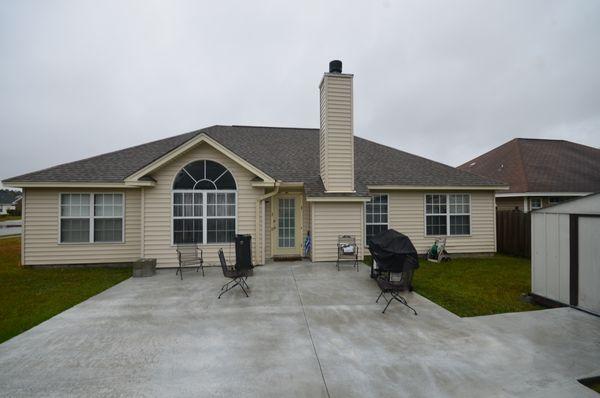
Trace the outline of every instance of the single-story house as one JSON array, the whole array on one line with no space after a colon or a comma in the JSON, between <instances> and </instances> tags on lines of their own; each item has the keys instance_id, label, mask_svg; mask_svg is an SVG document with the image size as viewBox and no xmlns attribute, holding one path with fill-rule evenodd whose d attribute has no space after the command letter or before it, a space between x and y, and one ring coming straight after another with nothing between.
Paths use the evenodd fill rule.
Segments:
<instances>
[{"instance_id":1,"label":"single-story house","mask_svg":"<svg viewBox=\"0 0 600 398\"><path fill-rule=\"evenodd\" d=\"M8 213L9 210L15 210L15 199L19 196L19 192L13 190L5 189L0 189L0 215L4 215Z\"/></svg>"},{"instance_id":2,"label":"single-story house","mask_svg":"<svg viewBox=\"0 0 600 398\"><path fill-rule=\"evenodd\" d=\"M600 191L600 149L562 140L516 138L460 166L459 169L504 182L510 186L509 190L496 193L496 202L498 210L519 210L525 212L557 204L563 201Z\"/></svg>"},{"instance_id":3,"label":"single-story house","mask_svg":"<svg viewBox=\"0 0 600 398\"><path fill-rule=\"evenodd\" d=\"M421 253L425 253L437 236L448 236L448 251L455 253L494 253L496 249L494 196L496 191L508 188L505 184L354 136L353 107L353 75L342 73L340 61L333 61L320 82L320 129L219 125L7 179L2 183L23 189L23 219L22 262L27 265L130 262L140 258L155 258L159 267L176 266L175 244L196 242L203 249L205 261L210 264L218 263L217 250L222 247L227 256L235 253L231 248L234 234L251 234L254 264L263 264L271 258L308 256L312 261L330 261L336 259L338 235L353 234L360 243L360 258L368 238L382 230L394 228L408 235ZM304 253L304 241L309 233L313 242L310 252Z\"/></svg>"}]
</instances>

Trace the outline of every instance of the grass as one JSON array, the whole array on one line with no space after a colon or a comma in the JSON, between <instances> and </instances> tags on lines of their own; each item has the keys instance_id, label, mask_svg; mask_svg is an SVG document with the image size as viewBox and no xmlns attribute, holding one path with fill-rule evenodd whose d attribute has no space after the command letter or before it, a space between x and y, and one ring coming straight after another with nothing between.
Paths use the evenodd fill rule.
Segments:
<instances>
[{"instance_id":1,"label":"grass","mask_svg":"<svg viewBox=\"0 0 600 398\"><path fill-rule=\"evenodd\" d=\"M537 305L525 302L521 299L522 295L530 292L531 270L530 261L526 259L501 255L495 255L494 257L472 258L454 258L451 262L441 263L434 263L420 260L420 267L415 273L413 279L414 290L420 294L459 316L464 317L487 315L510 312L528 311L544 308ZM370 264L370 258L364 262Z\"/></svg>"},{"instance_id":2,"label":"grass","mask_svg":"<svg viewBox=\"0 0 600 398\"><path fill-rule=\"evenodd\" d=\"M60 269L33 269L20 266L20 237L0 239L0 279L1 283L0 294L0 343L29 329L38 324L100 292L130 277L132 271L128 268L82 268Z\"/></svg>"},{"instance_id":3,"label":"grass","mask_svg":"<svg viewBox=\"0 0 600 398\"><path fill-rule=\"evenodd\" d=\"M598 377L593 377L585 379L579 380L579 382L589 388L598 393L600 393L600 376L596 376Z\"/></svg>"},{"instance_id":4,"label":"grass","mask_svg":"<svg viewBox=\"0 0 600 398\"><path fill-rule=\"evenodd\" d=\"M0 222L4 221L21 220L21 216L10 215L4 214L5 215L0 215Z\"/></svg>"}]
</instances>

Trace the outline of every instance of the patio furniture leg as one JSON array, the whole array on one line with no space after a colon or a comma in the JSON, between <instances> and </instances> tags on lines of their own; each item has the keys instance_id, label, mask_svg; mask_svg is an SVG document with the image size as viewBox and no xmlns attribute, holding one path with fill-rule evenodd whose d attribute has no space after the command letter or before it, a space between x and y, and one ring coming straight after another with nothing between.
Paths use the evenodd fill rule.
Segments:
<instances>
[{"instance_id":1,"label":"patio furniture leg","mask_svg":"<svg viewBox=\"0 0 600 398\"><path fill-rule=\"evenodd\" d=\"M390 299L388 300L384 295L385 300L386 298L387 303L383 311L382 310L383 315L391 303L392 301L392 299Z\"/></svg>"},{"instance_id":2,"label":"patio furniture leg","mask_svg":"<svg viewBox=\"0 0 600 398\"><path fill-rule=\"evenodd\" d=\"M415 309L408 304L405 298L401 296L396 293L392 293L392 297L410 309L414 312L414 315L418 315Z\"/></svg>"},{"instance_id":3,"label":"patio furniture leg","mask_svg":"<svg viewBox=\"0 0 600 398\"><path fill-rule=\"evenodd\" d=\"M248 289L250 289L250 288L247 283L246 281L247 277L245 278L241 278L241 281L244 286Z\"/></svg>"},{"instance_id":4,"label":"patio furniture leg","mask_svg":"<svg viewBox=\"0 0 600 398\"><path fill-rule=\"evenodd\" d=\"M377 304L379 300L380 299L384 292L382 290L376 301Z\"/></svg>"},{"instance_id":5,"label":"patio furniture leg","mask_svg":"<svg viewBox=\"0 0 600 398\"><path fill-rule=\"evenodd\" d=\"M181 280L183 280L183 274L181 266L179 266L177 270L176 275L179 273Z\"/></svg>"},{"instance_id":6,"label":"patio furniture leg","mask_svg":"<svg viewBox=\"0 0 600 398\"><path fill-rule=\"evenodd\" d=\"M230 280L230 281L223 285L222 289L226 287L229 287L230 284L236 281L234 280Z\"/></svg>"},{"instance_id":7,"label":"patio furniture leg","mask_svg":"<svg viewBox=\"0 0 600 398\"><path fill-rule=\"evenodd\" d=\"M230 286L229 286L223 291L219 294L218 298L219 300L222 295L227 292L236 286L240 284L239 283L237 280L232 280L225 285L227 285L232 282L236 282L236 283Z\"/></svg>"},{"instance_id":8,"label":"patio furniture leg","mask_svg":"<svg viewBox=\"0 0 600 398\"><path fill-rule=\"evenodd\" d=\"M248 297L249 297L245 289L244 288L243 284L239 284L239 285L245 294L247 298Z\"/></svg>"}]
</instances>

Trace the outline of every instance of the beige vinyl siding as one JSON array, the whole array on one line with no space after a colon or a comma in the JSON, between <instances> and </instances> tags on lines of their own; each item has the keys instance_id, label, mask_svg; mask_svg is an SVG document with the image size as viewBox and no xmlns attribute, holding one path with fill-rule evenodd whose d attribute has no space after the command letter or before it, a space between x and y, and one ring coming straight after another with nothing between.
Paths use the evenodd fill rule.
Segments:
<instances>
[{"instance_id":1,"label":"beige vinyl siding","mask_svg":"<svg viewBox=\"0 0 600 398\"><path fill-rule=\"evenodd\" d=\"M435 240L434 236L425 236L425 211L424 206L426 193L453 193L455 192L427 191L398 191L388 192L389 208L388 213L389 227L409 236L419 253L426 253ZM480 253L495 252L495 208L493 191L483 192L469 192L471 204L471 234L467 236L447 236L447 249L449 253Z\"/></svg>"},{"instance_id":2,"label":"beige vinyl siding","mask_svg":"<svg viewBox=\"0 0 600 398\"><path fill-rule=\"evenodd\" d=\"M326 74L321 87L321 130L320 138L321 152L321 174L327 191L354 191L353 113L353 80L351 75Z\"/></svg>"},{"instance_id":3,"label":"beige vinyl siding","mask_svg":"<svg viewBox=\"0 0 600 398\"><path fill-rule=\"evenodd\" d=\"M328 108L327 104L326 95L325 81L324 79L321 86L320 95L320 132L319 136L320 144L320 175L325 185L328 180L328 172L327 174L328 167L327 163L328 157L328 144L327 139L328 135L327 128L328 127L327 120L327 112Z\"/></svg>"},{"instance_id":4,"label":"beige vinyl siding","mask_svg":"<svg viewBox=\"0 0 600 398\"><path fill-rule=\"evenodd\" d=\"M140 243L141 197L139 189L97 189L93 190L75 189L60 189L24 188L27 200L25 212L26 227L23 242L23 261L25 265L48 265L127 262L134 261L140 257ZM65 243L59 244L59 197L60 193L91 193L114 192L124 193L125 203L125 214L124 221L125 243Z\"/></svg>"},{"instance_id":5,"label":"beige vinyl siding","mask_svg":"<svg viewBox=\"0 0 600 398\"><path fill-rule=\"evenodd\" d=\"M312 233L313 240L312 244L313 250L312 261L335 261L337 258L337 241L339 235L355 235L358 243L364 241L363 231L364 217L364 204L361 202L343 203L339 202L313 202L311 207ZM360 250L358 258L362 259L364 250L362 245L359 245Z\"/></svg>"},{"instance_id":6,"label":"beige vinyl siding","mask_svg":"<svg viewBox=\"0 0 600 398\"><path fill-rule=\"evenodd\" d=\"M237 182L237 211L236 234L252 234L252 243L253 260L256 264L257 255L256 226L256 209L257 199L264 193L264 189L256 189L251 186L251 181L255 176L237 163L205 143L202 143L166 164L151 175L157 181L154 187L145 188L144 196L145 200L144 209L145 218L144 223L144 252L146 258L157 258L157 267L173 267L177 265L177 260L175 247L172 243L172 184L176 174L188 163L198 160L210 160L220 163L231 172ZM223 248L228 262L235 263L235 248L233 243L201 245L206 265L218 265L218 249Z\"/></svg>"}]
</instances>

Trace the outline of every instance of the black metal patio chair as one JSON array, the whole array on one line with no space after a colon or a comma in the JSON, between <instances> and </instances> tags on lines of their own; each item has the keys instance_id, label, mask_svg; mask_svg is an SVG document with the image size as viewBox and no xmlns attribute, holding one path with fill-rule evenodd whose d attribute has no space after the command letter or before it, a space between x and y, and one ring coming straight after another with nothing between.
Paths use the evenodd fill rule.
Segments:
<instances>
[{"instance_id":1,"label":"black metal patio chair","mask_svg":"<svg viewBox=\"0 0 600 398\"><path fill-rule=\"evenodd\" d=\"M410 309L417 315L416 310L408 304L405 298L399 292L411 291L413 270L400 273L385 272L378 276L376 280L381 292L376 301L377 304L382 296L387 303L382 313L385 313L392 301L396 300ZM390 294L389 298L385 295Z\"/></svg>"},{"instance_id":2,"label":"black metal patio chair","mask_svg":"<svg viewBox=\"0 0 600 398\"><path fill-rule=\"evenodd\" d=\"M218 254L224 278L225 277L231 279L231 280L222 286L218 299L226 292L232 289L236 286L240 286L246 296L249 297L246 289L250 289L246 282L248 275L248 270L239 270L235 268L228 266L226 262L224 254L222 249L219 249Z\"/></svg>"},{"instance_id":3,"label":"black metal patio chair","mask_svg":"<svg viewBox=\"0 0 600 398\"><path fill-rule=\"evenodd\" d=\"M197 273L201 268L202 272L202 276L204 276L203 253L201 249L199 249L197 245L193 244L179 244L176 249L178 258L178 267L175 275L179 274L182 281L183 277L183 270L187 268L196 268Z\"/></svg>"}]
</instances>

